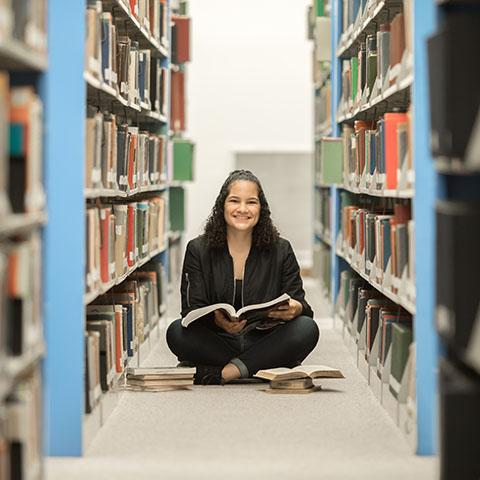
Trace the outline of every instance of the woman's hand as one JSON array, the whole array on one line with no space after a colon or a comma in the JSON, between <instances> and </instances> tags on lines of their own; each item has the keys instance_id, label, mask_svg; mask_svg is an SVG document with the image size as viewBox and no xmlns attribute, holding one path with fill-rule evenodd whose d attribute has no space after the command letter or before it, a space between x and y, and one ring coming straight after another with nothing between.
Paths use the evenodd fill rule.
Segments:
<instances>
[{"instance_id":1,"label":"woman's hand","mask_svg":"<svg viewBox=\"0 0 480 480\"><path fill-rule=\"evenodd\" d=\"M244 328L246 324L246 320L239 321L233 322L229 320L222 310L215 310L214 313L215 318L214 319L216 325L225 331L230 334L236 334L240 332Z\"/></svg>"},{"instance_id":2,"label":"woman's hand","mask_svg":"<svg viewBox=\"0 0 480 480\"><path fill-rule=\"evenodd\" d=\"M281 305L275 309L271 309L267 317L284 321L289 321L295 318L301 314L303 310L303 305L298 301L290 298L288 305Z\"/></svg>"}]
</instances>

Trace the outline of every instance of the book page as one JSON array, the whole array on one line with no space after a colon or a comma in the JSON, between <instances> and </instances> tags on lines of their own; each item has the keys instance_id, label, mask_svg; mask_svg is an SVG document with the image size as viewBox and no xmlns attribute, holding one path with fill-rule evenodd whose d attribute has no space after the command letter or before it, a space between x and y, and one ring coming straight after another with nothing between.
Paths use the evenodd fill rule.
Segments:
<instances>
[{"instance_id":1,"label":"book page","mask_svg":"<svg viewBox=\"0 0 480 480\"><path fill-rule=\"evenodd\" d=\"M183 327L188 327L189 324L198 319L218 309L224 310L232 319L236 318L236 313L234 307L228 304L222 303L210 305L193 310L190 312L182 319L181 323Z\"/></svg>"},{"instance_id":2,"label":"book page","mask_svg":"<svg viewBox=\"0 0 480 480\"><path fill-rule=\"evenodd\" d=\"M295 372L303 373L307 376L313 378L322 377L326 377L343 378L343 374L337 369L328 366L322 365L303 365L292 368L292 371L297 371Z\"/></svg>"},{"instance_id":3,"label":"book page","mask_svg":"<svg viewBox=\"0 0 480 480\"><path fill-rule=\"evenodd\" d=\"M285 293L274 299L267 302L245 306L238 310L238 317L241 318L243 314L246 314L247 312L256 311L266 312L268 310L282 304L287 304L290 298L288 294ZM248 316L249 320L252 317Z\"/></svg>"}]
</instances>

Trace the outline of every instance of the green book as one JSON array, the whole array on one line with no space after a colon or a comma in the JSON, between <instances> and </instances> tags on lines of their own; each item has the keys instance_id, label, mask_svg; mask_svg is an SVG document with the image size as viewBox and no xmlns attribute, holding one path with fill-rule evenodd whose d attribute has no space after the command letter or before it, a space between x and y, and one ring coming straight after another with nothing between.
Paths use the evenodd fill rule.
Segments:
<instances>
[{"instance_id":1,"label":"green book","mask_svg":"<svg viewBox=\"0 0 480 480\"><path fill-rule=\"evenodd\" d=\"M174 138L173 141L173 179L181 181L193 181L194 165L194 144L189 140Z\"/></svg>"},{"instance_id":2,"label":"green book","mask_svg":"<svg viewBox=\"0 0 480 480\"><path fill-rule=\"evenodd\" d=\"M315 8L315 12L316 16L325 16L325 4L324 6L325 1L323 0L314 0Z\"/></svg>"},{"instance_id":3,"label":"green book","mask_svg":"<svg viewBox=\"0 0 480 480\"><path fill-rule=\"evenodd\" d=\"M341 184L343 180L343 139L339 137L333 137L331 138L323 138L321 142L321 184Z\"/></svg>"},{"instance_id":4,"label":"green book","mask_svg":"<svg viewBox=\"0 0 480 480\"><path fill-rule=\"evenodd\" d=\"M405 368L407 363L409 352L409 347L413 339L413 331L410 325L395 323L392 325L391 350L391 362L390 385L390 390L395 397L397 397L400 390L400 386Z\"/></svg>"},{"instance_id":5,"label":"green book","mask_svg":"<svg viewBox=\"0 0 480 480\"><path fill-rule=\"evenodd\" d=\"M184 231L185 227L185 195L183 187L169 187L169 206L170 228L172 232Z\"/></svg>"},{"instance_id":6,"label":"green book","mask_svg":"<svg viewBox=\"0 0 480 480\"><path fill-rule=\"evenodd\" d=\"M350 59L351 67L350 69L351 73L351 95L350 95L353 101L355 102L358 89L358 57L353 57Z\"/></svg>"}]
</instances>

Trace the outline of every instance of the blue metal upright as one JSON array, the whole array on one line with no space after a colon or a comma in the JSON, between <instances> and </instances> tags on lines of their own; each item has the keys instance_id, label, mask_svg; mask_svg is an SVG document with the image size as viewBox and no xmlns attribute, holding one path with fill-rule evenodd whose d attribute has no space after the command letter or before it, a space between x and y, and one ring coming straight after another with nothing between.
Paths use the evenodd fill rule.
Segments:
<instances>
[{"instance_id":1,"label":"blue metal upright","mask_svg":"<svg viewBox=\"0 0 480 480\"><path fill-rule=\"evenodd\" d=\"M437 411L436 397L437 387L437 372L438 340L434 325L435 289L435 213L434 206L437 193L437 178L429 147L429 112L428 67L426 44L427 37L433 33L436 24L434 0L416 0L414 4L414 70L413 103L415 181L416 187L413 205L415 222L416 268L416 313L414 325L417 349L416 354L417 430L417 453L423 455L433 454L436 450L437 429L436 425Z\"/></svg>"},{"instance_id":2,"label":"blue metal upright","mask_svg":"<svg viewBox=\"0 0 480 480\"><path fill-rule=\"evenodd\" d=\"M336 53L339 40L341 33L342 5L341 1L335 0L332 5L333 11L331 11L331 52L332 52L330 77L331 79L331 122L332 136L337 137L339 134L339 128L336 119L336 114L340 100L341 90L341 63ZM336 240L340 227L340 214L339 210L340 206L339 189L335 186L330 187L331 201L331 223L332 241L331 264L331 287L332 305L335 305L336 300L339 289L340 265L340 259L336 254Z\"/></svg>"},{"instance_id":3,"label":"blue metal upright","mask_svg":"<svg viewBox=\"0 0 480 480\"><path fill-rule=\"evenodd\" d=\"M45 333L47 349L44 365L45 398L44 405L46 455L58 456L77 456L82 454L82 422L84 407L84 325L85 205L83 189L84 181L84 133L86 90L83 75L84 68L85 22L85 0L49 0L48 17L49 65L46 81L46 141L45 182L48 201L48 222L44 236L44 255Z\"/></svg>"}]
</instances>

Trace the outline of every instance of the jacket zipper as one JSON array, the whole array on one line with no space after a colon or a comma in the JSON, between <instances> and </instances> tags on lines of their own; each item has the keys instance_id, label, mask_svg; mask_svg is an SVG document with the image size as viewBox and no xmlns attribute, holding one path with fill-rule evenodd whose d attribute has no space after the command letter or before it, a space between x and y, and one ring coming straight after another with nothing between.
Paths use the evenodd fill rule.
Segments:
<instances>
[{"instance_id":1,"label":"jacket zipper","mask_svg":"<svg viewBox=\"0 0 480 480\"><path fill-rule=\"evenodd\" d=\"M187 304L189 308L190 306L190 285L189 276L188 272L185 273L187 285Z\"/></svg>"}]
</instances>

